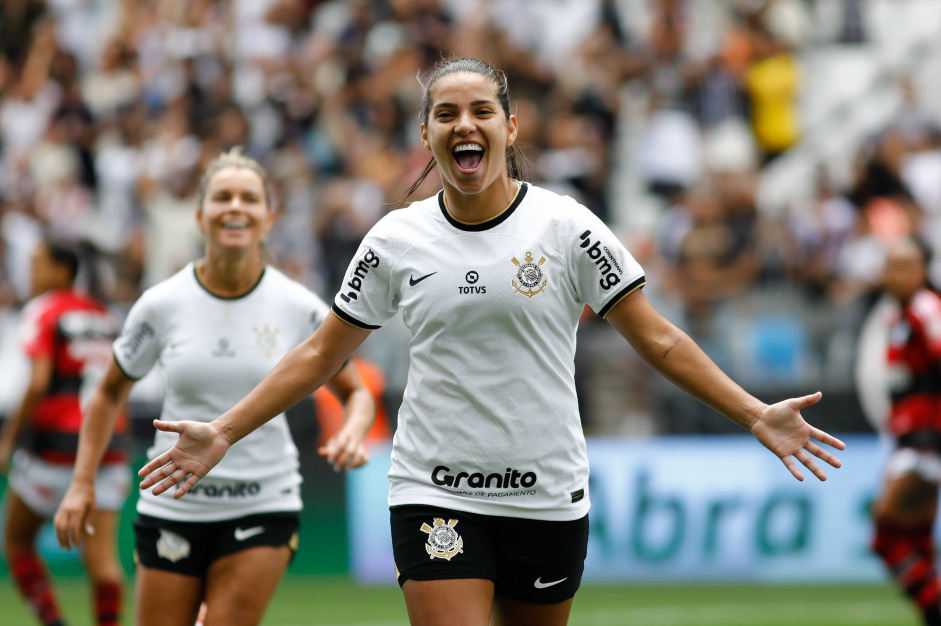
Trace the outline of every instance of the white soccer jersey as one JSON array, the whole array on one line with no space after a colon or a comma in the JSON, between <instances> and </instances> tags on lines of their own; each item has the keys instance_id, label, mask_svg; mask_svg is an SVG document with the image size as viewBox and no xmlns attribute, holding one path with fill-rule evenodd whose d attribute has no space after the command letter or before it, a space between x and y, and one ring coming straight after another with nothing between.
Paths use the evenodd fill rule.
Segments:
<instances>
[{"instance_id":1,"label":"white soccer jersey","mask_svg":"<svg viewBox=\"0 0 941 626\"><path fill-rule=\"evenodd\" d=\"M208 422L223 414L252 390L288 351L308 337L318 327L329 308L319 297L269 266L252 292L238 298L226 299L211 294L199 283L192 262L179 273L147 290L130 311L121 336L114 343L114 356L125 375L138 380L158 364L166 380L166 393L160 419L168 421L188 420ZM137 507L138 513L180 521L209 521L234 518L255 513L301 509L297 452L283 413L232 446L221 462L185 497L174 501L171 490L155 498L150 492L141 495ZM171 448L179 435L157 431L154 444L147 452L150 459Z\"/></svg>"},{"instance_id":2,"label":"white soccer jersey","mask_svg":"<svg viewBox=\"0 0 941 626\"><path fill-rule=\"evenodd\" d=\"M347 323L369 329L380 327L401 307L405 323L411 331L409 375L393 444L389 505L426 504L471 512L547 520L573 520L585 515L589 507L587 458L574 387L575 333L585 303L603 316L624 296L645 284L642 268L598 218L572 199L523 183L512 205L488 222L470 225L455 220L446 209L443 193L387 215L365 237L332 308Z\"/></svg>"}]
</instances>

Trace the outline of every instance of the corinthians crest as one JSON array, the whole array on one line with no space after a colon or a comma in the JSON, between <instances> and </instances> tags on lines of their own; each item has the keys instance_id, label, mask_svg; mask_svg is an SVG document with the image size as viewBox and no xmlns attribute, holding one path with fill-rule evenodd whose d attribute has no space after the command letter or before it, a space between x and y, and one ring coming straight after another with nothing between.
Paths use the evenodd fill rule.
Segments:
<instances>
[{"instance_id":1,"label":"corinthians crest","mask_svg":"<svg viewBox=\"0 0 941 626\"><path fill-rule=\"evenodd\" d=\"M170 531L164 529L160 529L160 536L156 544L158 556L166 559L174 563L189 556L191 548L190 543L183 537Z\"/></svg>"},{"instance_id":2,"label":"corinthians crest","mask_svg":"<svg viewBox=\"0 0 941 626\"><path fill-rule=\"evenodd\" d=\"M516 273L516 280L511 281L516 293L523 295L531 299L535 296L544 291L547 281L544 277L541 267L547 260L544 256L539 259L538 263L534 262L534 258L528 250L522 264L515 257L510 260L518 269Z\"/></svg>"},{"instance_id":3,"label":"corinthians crest","mask_svg":"<svg viewBox=\"0 0 941 626\"><path fill-rule=\"evenodd\" d=\"M463 539L454 529L459 520L451 519L446 523L442 518L434 518L433 527L424 522L420 529L429 535L425 548L431 559L440 558L450 561L450 559L463 551Z\"/></svg>"},{"instance_id":4,"label":"corinthians crest","mask_svg":"<svg viewBox=\"0 0 941 626\"><path fill-rule=\"evenodd\" d=\"M260 329L257 327L252 327L256 335L255 351L262 357L269 358L276 355L278 350L278 341L277 336L281 330L276 327L272 329L266 324Z\"/></svg>"}]
</instances>

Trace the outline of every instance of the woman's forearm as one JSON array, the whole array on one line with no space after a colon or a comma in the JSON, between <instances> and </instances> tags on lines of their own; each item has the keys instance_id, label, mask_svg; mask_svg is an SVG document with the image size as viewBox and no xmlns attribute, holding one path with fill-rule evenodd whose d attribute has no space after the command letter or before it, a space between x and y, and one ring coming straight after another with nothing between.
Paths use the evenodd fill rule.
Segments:
<instances>
[{"instance_id":1,"label":"woman's forearm","mask_svg":"<svg viewBox=\"0 0 941 626\"><path fill-rule=\"evenodd\" d=\"M112 361L101 380L95 388L84 411L80 429L78 450L73 475L73 482L83 481L92 484L99 465L113 435L122 410L135 381L125 376L116 361Z\"/></svg>"},{"instance_id":2,"label":"woman's forearm","mask_svg":"<svg viewBox=\"0 0 941 626\"><path fill-rule=\"evenodd\" d=\"M645 362L687 393L713 408L746 429L750 429L766 405L749 394L725 374L686 333L661 316L643 294L639 292L628 296L612 310L607 319L620 334L625 337L637 353Z\"/></svg>"},{"instance_id":3,"label":"woman's forearm","mask_svg":"<svg viewBox=\"0 0 941 626\"><path fill-rule=\"evenodd\" d=\"M274 417L282 413L313 392L333 377L353 350L368 336L369 331L353 328L331 315L312 336L289 352L265 377L252 391L227 412L212 422L230 445L239 440Z\"/></svg>"},{"instance_id":4,"label":"woman's forearm","mask_svg":"<svg viewBox=\"0 0 941 626\"><path fill-rule=\"evenodd\" d=\"M686 333L671 324L672 331L665 332L660 341L650 341L634 347L645 362L684 391L724 415L744 428L749 429L766 405L752 396L722 371Z\"/></svg>"},{"instance_id":5,"label":"woman's forearm","mask_svg":"<svg viewBox=\"0 0 941 626\"><path fill-rule=\"evenodd\" d=\"M93 483L98 467L112 437L126 399L126 394L114 393L99 386L94 391L85 409L80 430L78 450L73 475L73 482L83 482Z\"/></svg>"},{"instance_id":6,"label":"woman's forearm","mask_svg":"<svg viewBox=\"0 0 941 626\"><path fill-rule=\"evenodd\" d=\"M349 395L344 404L344 428L348 428L363 436L368 432L372 425L375 418L376 410L376 404L370 392L365 388L361 388L354 391Z\"/></svg>"}]
</instances>

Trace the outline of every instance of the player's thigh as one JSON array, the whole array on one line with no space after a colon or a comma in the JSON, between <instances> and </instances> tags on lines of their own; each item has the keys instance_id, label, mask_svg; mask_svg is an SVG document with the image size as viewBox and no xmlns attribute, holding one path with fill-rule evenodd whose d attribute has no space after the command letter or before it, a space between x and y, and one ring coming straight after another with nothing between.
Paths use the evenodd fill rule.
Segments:
<instances>
[{"instance_id":1,"label":"player's thigh","mask_svg":"<svg viewBox=\"0 0 941 626\"><path fill-rule=\"evenodd\" d=\"M203 581L198 577L138 565L136 569L134 626L193 626L204 594Z\"/></svg>"},{"instance_id":2,"label":"player's thigh","mask_svg":"<svg viewBox=\"0 0 941 626\"><path fill-rule=\"evenodd\" d=\"M547 615L560 611L567 611L565 603L573 598L580 585L587 553L589 526L588 515L579 519L567 521L550 521L505 517L499 518L498 575L495 592L497 597L513 601L505 603L508 612L520 613L528 605L558 605L556 609L545 609Z\"/></svg>"},{"instance_id":3,"label":"player's thigh","mask_svg":"<svg viewBox=\"0 0 941 626\"><path fill-rule=\"evenodd\" d=\"M208 608L204 621L205 626L253 626L259 623L292 557L292 550L286 545L280 547L262 546L245 549L216 559L209 566L206 582L206 603Z\"/></svg>"},{"instance_id":4,"label":"player's thigh","mask_svg":"<svg viewBox=\"0 0 941 626\"><path fill-rule=\"evenodd\" d=\"M938 488L936 484L927 481L915 473L908 473L900 476L888 478L885 483L884 490L881 498L876 502L875 511L876 517L880 519L904 521L915 523L921 521L928 523L935 518L937 511Z\"/></svg>"},{"instance_id":5,"label":"player's thigh","mask_svg":"<svg viewBox=\"0 0 941 626\"><path fill-rule=\"evenodd\" d=\"M493 517L424 505L410 505L390 508L393 549L398 580L403 590L412 626L437 626L442 625L485 626L489 623L494 595L494 581L497 576Z\"/></svg>"},{"instance_id":6,"label":"player's thigh","mask_svg":"<svg viewBox=\"0 0 941 626\"><path fill-rule=\"evenodd\" d=\"M411 626L487 626L490 622L491 612L494 601L494 585L491 580L481 579L461 579L417 580L409 579L402 585Z\"/></svg>"},{"instance_id":7,"label":"player's thigh","mask_svg":"<svg viewBox=\"0 0 941 626\"><path fill-rule=\"evenodd\" d=\"M873 513L877 519L905 524L920 524L932 522L937 514L938 482L941 478L941 458L936 452L906 448L900 448L893 453L887 464L885 481L880 498L874 503Z\"/></svg>"},{"instance_id":8,"label":"player's thigh","mask_svg":"<svg viewBox=\"0 0 941 626\"><path fill-rule=\"evenodd\" d=\"M233 624L258 624L298 545L299 516L296 510L249 515L213 524L206 577L206 601L208 609L204 622L207 626Z\"/></svg>"},{"instance_id":9,"label":"player's thigh","mask_svg":"<svg viewBox=\"0 0 941 626\"><path fill-rule=\"evenodd\" d=\"M98 581L113 581L123 579L123 573L118 559L116 543L117 537L119 514L114 511L97 510L90 515L88 520L94 530L94 534L85 534L82 555L83 562L87 572L92 579Z\"/></svg>"},{"instance_id":10,"label":"player's thigh","mask_svg":"<svg viewBox=\"0 0 941 626\"><path fill-rule=\"evenodd\" d=\"M395 568L400 586L409 580L422 581L432 581L454 579L480 579L495 581L497 574L497 556L495 550L495 530L493 517L427 505L407 505L390 508L390 520Z\"/></svg>"},{"instance_id":11,"label":"player's thigh","mask_svg":"<svg viewBox=\"0 0 941 626\"><path fill-rule=\"evenodd\" d=\"M8 489L6 497L6 515L4 535L4 541L8 556L11 551L31 547L34 543L38 532L46 518L36 513L13 489Z\"/></svg>"},{"instance_id":12,"label":"player's thigh","mask_svg":"<svg viewBox=\"0 0 941 626\"><path fill-rule=\"evenodd\" d=\"M574 598L551 604L537 604L519 601L496 595L494 602L492 626L565 626L568 622Z\"/></svg>"}]
</instances>

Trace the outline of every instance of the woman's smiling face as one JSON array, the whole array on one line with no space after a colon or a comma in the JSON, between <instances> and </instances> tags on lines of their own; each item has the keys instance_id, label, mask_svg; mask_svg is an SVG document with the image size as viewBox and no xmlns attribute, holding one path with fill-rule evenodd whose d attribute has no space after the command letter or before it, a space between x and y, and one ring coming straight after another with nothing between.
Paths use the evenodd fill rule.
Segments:
<instances>
[{"instance_id":1,"label":"woman's smiling face","mask_svg":"<svg viewBox=\"0 0 941 626\"><path fill-rule=\"evenodd\" d=\"M461 72L441 77L429 90L430 103L428 120L421 125L422 143L432 152L442 179L462 194L476 195L507 174L506 148L512 145L517 136L517 122L515 116L507 116L499 101L496 84L486 76L472 72Z\"/></svg>"},{"instance_id":2,"label":"woman's smiling face","mask_svg":"<svg viewBox=\"0 0 941 626\"><path fill-rule=\"evenodd\" d=\"M210 245L220 249L247 251L260 247L261 240L270 229L273 219L273 212L269 209L263 181L258 174L249 168L239 167L226 167L213 174L207 185L204 200L197 213L198 222Z\"/></svg>"}]
</instances>

